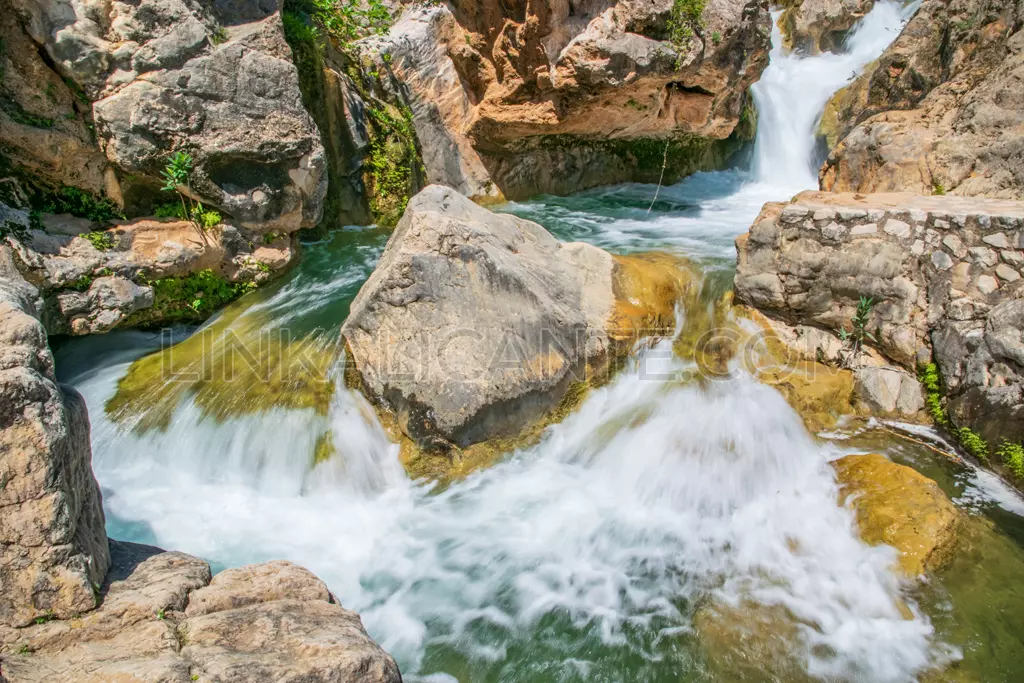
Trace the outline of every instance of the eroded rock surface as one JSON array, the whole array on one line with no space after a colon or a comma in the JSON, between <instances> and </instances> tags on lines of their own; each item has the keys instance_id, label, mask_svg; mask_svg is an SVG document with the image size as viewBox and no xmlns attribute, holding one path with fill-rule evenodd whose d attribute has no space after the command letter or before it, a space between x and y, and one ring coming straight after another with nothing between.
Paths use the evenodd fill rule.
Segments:
<instances>
[{"instance_id":1,"label":"eroded rock surface","mask_svg":"<svg viewBox=\"0 0 1024 683\"><path fill-rule=\"evenodd\" d=\"M1019 419L1024 401L1024 388L1021 308L1024 225L1024 202L942 196L923 197L904 194L857 195L805 192L788 204L767 204L749 233L738 238L737 299L797 328L816 329L803 340L814 340L806 351L829 361L838 359L836 334L841 328L850 333L860 296L873 299L866 327L875 340L866 340L895 365L864 361L856 371L858 387L873 411L901 414L909 407L921 408L920 392L909 375L918 365L934 359L941 372L955 424L978 429L993 446L1003 438L1019 441L1023 436Z\"/></svg>"},{"instance_id":2,"label":"eroded rock surface","mask_svg":"<svg viewBox=\"0 0 1024 683\"><path fill-rule=\"evenodd\" d=\"M1024 90L1019 86L1024 70L1024 4L997 0L925 0L896 41L852 85L835 95L823 118L822 130L832 150L820 173L821 188L830 191L942 193L1019 199L1024 195L1024 164Z\"/></svg>"},{"instance_id":3,"label":"eroded rock surface","mask_svg":"<svg viewBox=\"0 0 1024 683\"><path fill-rule=\"evenodd\" d=\"M50 334L90 334L106 332L121 325L142 324L150 325L180 320L199 321L215 310L192 306L196 298L180 291L176 300L158 294L160 280L167 278L185 279L207 271L235 295L249 285L266 282L292 262L296 254L293 238L283 234L268 237L225 223L201 232L189 221L140 219L120 222L104 230L87 220L65 215L42 215L40 226L31 224L27 213L0 203L0 220L7 216L16 229L6 231L3 240L12 250L21 273L40 288L43 301L39 313ZM200 288L201 296L214 296L212 280Z\"/></svg>"},{"instance_id":4,"label":"eroded rock surface","mask_svg":"<svg viewBox=\"0 0 1024 683\"><path fill-rule=\"evenodd\" d=\"M586 381L596 369L599 374L620 346L673 322L672 306L685 286L685 275L652 257L643 265L622 265L601 249L582 243L561 243L538 225L518 217L491 213L449 188L431 185L411 200L378 265L353 302L350 315L341 329L362 388L370 397L394 411L403 432L428 447L433 441L463 446L498 436L512 436L556 407L572 383Z\"/></svg>"},{"instance_id":5,"label":"eroded rock surface","mask_svg":"<svg viewBox=\"0 0 1024 683\"><path fill-rule=\"evenodd\" d=\"M18 275L10 249L0 246L0 624L24 625L37 618L70 617L95 607L94 586L101 584L109 562L100 492L90 467L89 425L84 400L72 388L57 384L46 334L36 317L40 301L37 290Z\"/></svg>"},{"instance_id":6,"label":"eroded rock surface","mask_svg":"<svg viewBox=\"0 0 1024 683\"><path fill-rule=\"evenodd\" d=\"M124 681L185 683L196 680L230 682L300 681L396 683L402 680L394 660L369 639L357 614L342 608L319 579L303 568L281 561L230 569L212 578L208 563L183 553L166 552L154 547L111 541L112 566L99 608L76 620L50 622L22 629L2 631L3 671L10 683L44 681L70 683Z\"/></svg>"},{"instance_id":7,"label":"eroded rock surface","mask_svg":"<svg viewBox=\"0 0 1024 683\"><path fill-rule=\"evenodd\" d=\"M841 502L851 506L856 513L859 532L864 541L873 545L886 543L900 552L899 569L906 577L915 578L939 567L950 558L956 543L960 514L935 482L908 467L896 464L879 454L848 455L832 463L840 486Z\"/></svg>"},{"instance_id":8,"label":"eroded rock surface","mask_svg":"<svg viewBox=\"0 0 1024 683\"><path fill-rule=\"evenodd\" d=\"M778 21L787 47L811 54L827 51L839 51L848 31L874 6L874 0L797 0L788 4Z\"/></svg>"},{"instance_id":9,"label":"eroded rock surface","mask_svg":"<svg viewBox=\"0 0 1024 683\"><path fill-rule=\"evenodd\" d=\"M771 27L767 4L758 0L709 0L687 36L673 43L668 27L673 8L672 0L620 1L578 6L561 3L517 7L491 2L409 8L386 36L364 40L360 51L408 87L429 182L450 185L468 196L521 198L542 192L566 193L599 184L631 179L657 182L667 140L672 138L666 179L723 164L738 146L723 143L741 126L741 137L754 133L740 124L747 102L746 90L766 67Z\"/></svg>"},{"instance_id":10,"label":"eroded rock surface","mask_svg":"<svg viewBox=\"0 0 1024 683\"><path fill-rule=\"evenodd\" d=\"M171 151L185 149L195 158L191 192L244 226L259 231L290 232L319 222L326 185L324 151L316 127L302 104L297 75L275 3L252 6L223 3L203 4L174 0L110 3L102 7L85 0L14 0L2 26L6 48L8 64L22 70L6 87L15 103L0 113L0 142L13 150L12 162L45 184L81 187L96 193L102 189L115 202L144 211L159 200L159 175ZM52 96L37 97L42 81L52 85ZM88 143L95 129L95 144Z\"/></svg>"}]
</instances>

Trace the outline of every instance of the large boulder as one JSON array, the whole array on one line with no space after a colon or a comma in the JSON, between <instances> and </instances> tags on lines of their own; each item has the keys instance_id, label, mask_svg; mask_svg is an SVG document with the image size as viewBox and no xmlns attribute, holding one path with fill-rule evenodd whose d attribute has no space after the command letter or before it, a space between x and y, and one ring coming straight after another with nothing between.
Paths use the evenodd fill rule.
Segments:
<instances>
[{"instance_id":1,"label":"large boulder","mask_svg":"<svg viewBox=\"0 0 1024 683\"><path fill-rule=\"evenodd\" d=\"M24 625L37 618L70 617L93 608L96 603L95 589L103 580L109 561L99 487L92 475L89 425L84 400L72 388L60 385L55 381L53 360L42 325L37 321L38 292L18 275L9 249L0 246L0 483L0 624Z\"/></svg>"},{"instance_id":2,"label":"large boulder","mask_svg":"<svg viewBox=\"0 0 1024 683\"><path fill-rule=\"evenodd\" d=\"M14 0L21 27L5 15L4 31L25 47L26 59L48 80L70 83L72 89L56 87L56 101L79 99L67 120L54 127L41 122L56 120L30 101L19 105L29 114L1 120L0 140L16 148L15 163L52 185L70 184L96 191L101 183L108 197L143 212L159 197L159 175L172 151L185 149L195 158L190 193L230 216L242 226L266 232L290 232L319 222L326 186L324 150L315 125L303 106L297 76L275 2L248 7L229 3L198 4L177 0L115 1L101 10L87 0ZM82 147L77 126L93 127L104 164ZM63 164L49 158L58 145L74 153ZM83 113L79 103L89 103Z\"/></svg>"},{"instance_id":3,"label":"large boulder","mask_svg":"<svg viewBox=\"0 0 1024 683\"><path fill-rule=\"evenodd\" d=\"M829 191L943 193L1020 199L1024 190L1020 159L1024 153L1024 94L1018 84L1024 73L1024 4L997 0L925 0L898 38L853 84L833 98L823 119L823 132L832 150L820 173L821 188Z\"/></svg>"},{"instance_id":4,"label":"large boulder","mask_svg":"<svg viewBox=\"0 0 1024 683\"><path fill-rule=\"evenodd\" d=\"M700 16L688 16L681 2L620 0L576 8L567 3L531 5L524 8L493 2L461 2L408 9L387 35L360 42L362 56L375 62L381 72L394 74L408 92L430 182L450 185L468 196L480 198L519 198L543 192L566 193L594 185L631 179L656 182L661 172L666 144L670 144L665 179L724 164L742 136L753 136L747 90L767 65L770 31L768 4L760 0L711 0L700 6ZM671 24L681 27L673 36Z\"/></svg>"},{"instance_id":5,"label":"large boulder","mask_svg":"<svg viewBox=\"0 0 1024 683\"><path fill-rule=\"evenodd\" d=\"M596 247L581 243L561 243L538 225L518 217L491 213L450 188L431 185L411 200L378 265L353 302L342 332L360 386L373 400L394 411L403 433L424 445L464 446L495 437L514 436L557 406L571 385L600 373L626 343L653 330L672 329L672 305L685 286L685 274L657 260L618 259Z\"/></svg>"},{"instance_id":6,"label":"large boulder","mask_svg":"<svg viewBox=\"0 0 1024 683\"><path fill-rule=\"evenodd\" d=\"M166 552L154 547L111 541L112 570L102 593L102 606L74 621L54 621L17 630L0 631L3 671L9 683L105 683L113 680L180 683L201 680L262 683L266 681L332 681L340 683L399 683L402 679L395 661L368 637L357 614L343 609L317 576L288 562L271 562L228 570L212 578L208 563L183 553Z\"/></svg>"},{"instance_id":7,"label":"large boulder","mask_svg":"<svg viewBox=\"0 0 1024 683\"><path fill-rule=\"evenodd\" d=\"M839 51L848 32L874 5L874 0L798 0L789 4L778 20L787 47L811 54L826 51Z\"/></svg>"},{"instance_id":8,"label":"large boulder","mask_svg":"<svg viewBox=\"0 0 1024 683\"><path fill-rule=\"evenodd\" d=\"M943 565L950 557L955 547L961 515L935 482L908 467L896 464L879 454L848 455L832 463L840 488L840 501L852 507L855 512L861 538L870 545L887 544L899 551L898 569L908 578L916 578Z\"/></svg>"}]
</instances>

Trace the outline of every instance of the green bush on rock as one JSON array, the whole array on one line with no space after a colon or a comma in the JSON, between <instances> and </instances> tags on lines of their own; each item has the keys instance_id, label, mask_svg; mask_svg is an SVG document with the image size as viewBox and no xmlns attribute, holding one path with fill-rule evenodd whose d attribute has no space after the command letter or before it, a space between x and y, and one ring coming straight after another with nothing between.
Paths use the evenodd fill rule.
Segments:
<instances>
[{"instance_id":1,"label":"green bush on rock","mask_svg":"<svg viewBox=\"0 0 1024 683\"><path fill-rule=\"evenodd\" d=\"M411 110L404 106L398 116L384 108L367 110L374 133L371 139L368 160L368 192L371 210L378 224L385 226L394 226L402 216L413 188L414 171L418 162L418 154Z\"/></svg>"},{"instance_id":2,"label":"green bush on rock","mask_svg":"<svg viewBox=\"0 0 1024 683\"><path fill-rule=\"evenodd\" d=\"M202 322L220 307L255 289L257 285L253 282L230 282L209 268L183 277L168 277L145 282L153 289L154 302L152 307L135 313L123 325L127 327L136 326L145 327L155 323L179 322L188 323Z\"/></svg>"},{"instance_id":3,"label":"green bush on rock","mask_svg":"<svg viewBox=\"0 0 1024 683\"><path fill-rule=\"evenodd\" d=\"M1003 440L996 452L1001 462L1006 469L1012 473L1014 477L1020 479L1024 478L1024 446L1004 440Z\"/></svg>"}]
</instances>

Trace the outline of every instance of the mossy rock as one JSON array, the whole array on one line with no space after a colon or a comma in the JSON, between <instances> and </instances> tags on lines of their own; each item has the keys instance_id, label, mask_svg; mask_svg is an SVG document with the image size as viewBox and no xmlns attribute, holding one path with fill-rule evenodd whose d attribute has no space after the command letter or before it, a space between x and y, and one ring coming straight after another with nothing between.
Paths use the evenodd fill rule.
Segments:
<instances>
[{"instance_id":1,"label":"mossy rock","mask_svg":"<svg viewBox=\"0 0 1024 683\"><path fill-rule=\"evenodd\" d=\"M314 410L317 414L326 415L335 386L332 372L337 354L333 344L318 338L291 339L268 327L266 317L255 312L244 315L246 307L238 305L228 308L218 320L184 341L135 361L118 383L117 391L104 407L111 418L142 433L155 429L164 430L169 426L174 411L184 397L192 397L204 417L219 421L278 408Z\"/></svg>"},{"instance_id":2,"label":"mossy rock","mask_svg":"<svg viewBox=\"0 0 1024 683\"><path fill-rule=\"evenodd\" d=\"M870 545L888 544L900 552L898 568L906 577L914 578L941 567L953 556L962 516L936 483L911 468L897 464L878 454L849 455L832 463L840 486L840 504L850 504L855 511L861 538Z\"/></svg>"}]
</instances>

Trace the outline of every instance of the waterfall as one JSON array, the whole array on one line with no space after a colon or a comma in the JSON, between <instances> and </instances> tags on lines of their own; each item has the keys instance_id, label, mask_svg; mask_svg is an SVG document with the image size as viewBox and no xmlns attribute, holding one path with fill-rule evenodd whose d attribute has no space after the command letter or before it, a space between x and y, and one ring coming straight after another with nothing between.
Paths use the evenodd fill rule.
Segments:
<instances>
[{"instance_id":1,"label":"waterfall","mask_svg":"<svg viewBox=\"0 0 1024 683\"><path fill-rule=\"evenodd\" d=\"M784 52L781 33L777 22L773 22L772 46L769 66L752 89L759 116L753 163L753 175L760 182L796 190L817 188L817 166L815 156L815 129L825 105L836 91L853 81L865 66L878 57L898 35L903 25L920 3L902 6L894 2L880 2L853 28L846 41L846 52L840 54L826 53L810 57Z\"/></svg>"},{"instance_id":2,"label":"waterfall","mask_svg":"<svg viewBox=\"0 0 1024 683\"><path fill-rule=\"evenodd\" d=\"M358 610L374 639L397 657L407 681L462 681L709 680L692 617L705 604L756 604L792 615L792 655L812 676L833 680L907 681L948 653L934 642L933 625L901 591L891 547L869 547L858 539L852 513L836 504L838 490L828 462L843 451L814 441L782 396L737 369L732 380L703 387L678 381L693 366L673 355L669 340L638 353L612 383L591 393L578 411L548 430L541 442L440 491L406 477L392 445L363 399L338 384L325 415L308 408L273 408L254 415L212 418L186 396L161 429L140 435L110 420L103 408L129 365L123 350L101 358L98 344L65 347L59 366L70 368L74 357L87 359L91 370L66 377L85 395L92 416L95 471L103 488L111 536L179 549L211 559L216 568L281 557L306 565L325 579L347 608ZM813 126L827 98L894 38L902 16L891 3L880 2L850 37L850 53L806 58L781 54L776 30L771 65L754 91L760 114L753 179L737 171L699 174L662 192L667 209L646 217L649 186L626 186L509 207L549 225L562 238L582 238L614 249L669 248L689 254L715 268L730 263L733 237L746 229L764 200L784 200L794 191L814 186ZM324 313L324 300L350 294L381 253L379 243L344 265L310 252L289 284L248 310L309 328L341 322ZM309 456L325 429L333 433L335 456L314 466ZM314 267L323 269L320 285L307 280ZM137 356L153 347L134 341Z\"/></svg>"}]
</instances>

